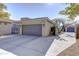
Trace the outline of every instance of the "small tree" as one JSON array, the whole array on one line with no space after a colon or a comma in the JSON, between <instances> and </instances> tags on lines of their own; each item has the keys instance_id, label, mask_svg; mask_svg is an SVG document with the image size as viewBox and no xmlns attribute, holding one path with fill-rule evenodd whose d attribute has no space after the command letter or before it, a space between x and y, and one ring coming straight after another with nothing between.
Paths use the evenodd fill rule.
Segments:
<instances>
[{"instance_id":1,"label":"small tree","mask_svg":"<svg viewBox=\"0 0 79 59\"><path fill-rule=\"evenodd\" d=\"M69 5L63 10L59 12L59 14L64 15L65 15L71 20L75 20L75 16L76 18L79 14L79 4L77 3L69 3L71 4L67 4Z\"/></svg>"},{"instance_id":2,"label":"small tree","mask_svg":"<svg viewBox=\"0 0 79 59\"><path fill-rule=\"evenodd\" d=\"M64 15L68 17L70 21L74 21L75 20L75 16L76 18L79 14L79 4L77 3L69 3L71 4L67 4L69 5L63 10L59 12L59 14ZM78 23L76 21L72 23L67 26Z\"/></svg>"},{"instance_id":3,"label":"small tree","mask_svg":"<svg viewBox=\"0 0 79 59\"><path fill-rule=\"evenodd\" d=\"M62 33L61 32L64 28L64 26L65 20L61 18L56 18L54 19L53 20L53 21L55 25L55 26L58 30L58 33ZM62 27L61 25L62 23Z\"/></svg>"},{"instance_id":4,"label":"small tree","mask_svg":"<svg viewBox=\"0 0 79 59\"><path fill-rule=\"evenodd\" d=\"M55 18L54 20L53 18L53 22L55 27L56 32L55 33L58 39L63 40L65 39L60 38L59 35L64 29L65 20L61 18ZM62 26L59 25L62 24Z\"/></svg>"}]
</instances>

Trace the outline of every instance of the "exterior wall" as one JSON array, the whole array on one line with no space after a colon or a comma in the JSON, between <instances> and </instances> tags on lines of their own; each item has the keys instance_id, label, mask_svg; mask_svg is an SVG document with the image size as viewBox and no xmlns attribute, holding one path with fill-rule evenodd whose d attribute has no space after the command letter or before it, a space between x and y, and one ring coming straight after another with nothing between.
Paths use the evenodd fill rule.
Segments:
<instances>
[{"instance_id":1,"label":"exterior wall","mask_svg":"<svg viewBox=\"0 0 79 59\"><path fill-rule=\"evenodd\" d=\"M43 25L42 30L42 36L48 36L50 33L51 27L53 27L53 24L49 23L46 19L45 21L45 25Z\"/></svg>"},{"instance_id":2,"label":"exterior wall","mask_svg":"<svg viewBox=\"0 0 79 59\"><path fill-rule=\"evenodd\" d=\"M19 34L22 35L22 25L20 25L20 30Z\"/></svg>"},{"instance_id":3,"label":"exterior wall","mask_svg":"<svg viewBox=\"0 0 79 59\"><path fill-rule=\"evenodd\" d=\"M7 24L1 23L0 26L0 35L11 34L11 30L12 24L8 23Z\"/></svg>"},{"instance_id":4,"label":"exterior wall","mask_svg":"<svg viewBox=\"0 0 79 59\"><path fill-rule=\"evenodd\" d=\"M21 23L22 21L22 25L26 25L35 24L43 24L44 23L43 20L22 20Z\"/></svg>"}]
</instances>

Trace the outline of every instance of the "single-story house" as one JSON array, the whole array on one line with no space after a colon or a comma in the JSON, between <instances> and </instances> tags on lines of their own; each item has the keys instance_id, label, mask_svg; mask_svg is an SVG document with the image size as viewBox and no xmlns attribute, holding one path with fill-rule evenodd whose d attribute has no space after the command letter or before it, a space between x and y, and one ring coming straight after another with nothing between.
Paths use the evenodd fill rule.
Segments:
<instances>
[{"instance_id":1,"label":"single-story house","mask_svg":"<svg viewBox=\"0 0 79 59\"><path fill-rule=\"evenodd\" d=\"M11 29L13 20L7 19L0 19L0 35L11 34Z\"/></svg>"},{"instance_id":2,"label":"single-story house","mask_svg":"<svg viewBox=\"0 0 79 59\"><path fill-rule=\"evenodd\" d=\"M51 31L54 26L54 23L47 17L42 17L40 18L32 18L34 19L28 18L21 18L20 29L20 34L23 35L31 35L44 36L49 36Z\"/></svg>"}]
</instances>

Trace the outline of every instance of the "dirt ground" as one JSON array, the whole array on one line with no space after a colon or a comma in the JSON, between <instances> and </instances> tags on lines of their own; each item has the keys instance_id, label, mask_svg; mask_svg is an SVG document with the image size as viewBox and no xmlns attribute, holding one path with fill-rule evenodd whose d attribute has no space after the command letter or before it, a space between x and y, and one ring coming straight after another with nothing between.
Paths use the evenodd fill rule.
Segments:
<instances>
[{"instance_id":1,"label":"dirt ground","mask_svg":"<svg viewBox=\"0 0 79 59\"><path fill-rule=\"evenodd\" d=\"M60 56L79 56L79 39L77 39L77 42L70 47L65 50L59 54L57 55Z\"/></svg>"}]
</instances>

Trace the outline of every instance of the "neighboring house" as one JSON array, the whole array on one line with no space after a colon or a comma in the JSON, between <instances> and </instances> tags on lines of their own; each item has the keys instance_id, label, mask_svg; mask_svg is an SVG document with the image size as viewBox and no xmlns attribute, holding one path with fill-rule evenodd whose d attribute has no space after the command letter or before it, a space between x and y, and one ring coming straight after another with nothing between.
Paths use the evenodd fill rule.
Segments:
<instances>
[{"instance_id":1,"label":"neighboring house","mask_svg":"<svg viewBox=\"0 0 79 59\"><path fill-rule=\"evenodd\" d=\"M0 19L0 35L11 34L11 30L12 24L13 21L8 19Z\"/></svg>"},{"instance_id":2,"label":"neighboring house","mask_svg":"<svg viewBox=\"0 0 79 59\"><path fill-rule=\"evenodd\" d=\"M47 17L42 17L40 18L36 18L32 19L28 18L21 18L20 30L20 34L25 35L30 35L43 36L49 36L52 29L53 27L54 29L54 25L52 21Z\"/></svg>"},{"instance_id":3,"label":"neighboring house","mask_svg":"<svg viewBox=\"0 0 79 59\"><path fill-rule=\"evenodd\" d=\"M72 25L68 24L65 24L65 32L76 32L76 25L74 24L70 24Z\"/></svg>"}]
</instances>

